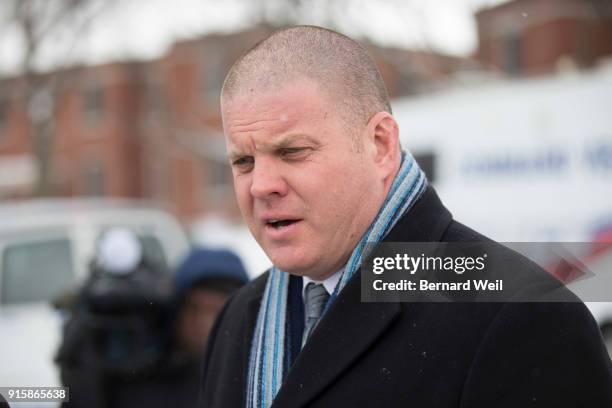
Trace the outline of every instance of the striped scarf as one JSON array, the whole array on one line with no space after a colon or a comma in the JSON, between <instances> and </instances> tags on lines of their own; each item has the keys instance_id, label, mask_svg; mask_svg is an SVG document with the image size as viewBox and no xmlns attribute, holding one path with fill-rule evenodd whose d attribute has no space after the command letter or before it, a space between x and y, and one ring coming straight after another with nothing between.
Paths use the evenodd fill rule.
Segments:
<instances>
[{"instance_id":1,"label":"striped scarf","mask_svg":"<svg viewBox=\"0 0 612 408\"><path fill-rule=\"evenodd\" d=\"M285 354L289 346L286 334L287 304L289 285L289 274L273 267L269 275L259 311L250 352L247 391L247 408L265 408L270 407L282 383L285 374L284 369ZM384 203L376 217L353 251L343 271L343 275L336 286L325 308L324 313L329 309L340 292L344 288L367 255L366 250L366 243L379 243L405 212L416 202L426 189L427 183L426 177L412 156L403 151L401 165Z\"/></svg>"}]
</instances>

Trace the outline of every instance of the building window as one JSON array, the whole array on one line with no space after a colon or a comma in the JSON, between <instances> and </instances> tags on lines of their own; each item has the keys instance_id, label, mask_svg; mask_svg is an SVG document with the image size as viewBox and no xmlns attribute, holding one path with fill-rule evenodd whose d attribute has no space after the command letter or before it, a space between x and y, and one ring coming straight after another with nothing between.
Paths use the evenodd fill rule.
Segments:
<instances>
[{"instance_id":1,"label":"building window","mask_svg":"<svg viewBox=\"0 0 612 408\"><path fill-rule=\"evenodd\" d=\"M82 186L81 191L83 195L90 196L105 196L105 173L103 164L95 161L85 165L82 172Z\"/></svg>"},{"instance_id":2,"label":"building window","mask_svg":"<svg viewBox=\"0 0 612 408\"><path fill-rule=\"evenodd\" d=\"M505 36L502 42L503 68L506 73L512 75L516 75L520 74L522 69L521 46L521 40L520 33L513 33Z\"/></svg>"},{"instance_id":3,"label":"building window","mask_svg":"<svg viewBox=\"0 0 612 408\"><path fill-rule=\"evenodd\" d=\"M8 101L4 98L0 97L0 131L6 130L8 126L9 118L9 105ZM4 138L1 136L5 133L4 132L0 132L0 141Z\"/></svg>"},{"instance_id":4,"label":"building window","mask_svg":"<svg viewBox=\"0 0 612 408\"><path fill-rule=\"evenodd\" d=\"M147 114L154 116L156 116L165 109L164 93L161 85L159 81L155 79L150 78L145 84L144 89L144 103L145 109Z\"/></svg>"},{"instance_id":5,"label":"building window","mask_svg":"<svg viewBox=\"0 0 612 408\"><path fill-rule=\"evenodd\" d=\"M214 49L207 49L205 54L202 59L202 68L200 71L202 74L200 78L200 89L204 102L208 104L218 106L220 94L227 68L222 50L213 48Z\"/></svg>"},{"instance_id":6,"label":"building window","mask_svg":"<svg viewBox=\"0 0 612 408\"><path fill-rule=\"evenodd\" d=\"M83 90L83 114L88 125L96 124L101 118L104 110L104 91L100 86L90 85Z\"/></svg>"},{"instance_id":7,"label":"building window","mask_svg":"<svg viewBox=\"0 0 612 408\"><path fill-rule=\"evenodd\" d=\"M171 173L167 171L167 166L166 161L155 161L155 163L151 163L146 172L146 183L148 196L154 199L162 200L166 199L169 193L168 187L170 183L169 178Z\"/></svg>"},{"instance_id":8,"label":"building window","mask_svg":"<svg viewBox=\"0 0 612 408\"><path fill-rule=\"evenodd\" d=\"M231 183L232 178L231 174L231 170L227 162L225 161L210 159L206 160L207 181L209 186L225 186Z\"/></svg>"},{"instance_id":9,"label":"building window","mask_svg":"<svg viewBox=\"0 0 612 408\"><path fill-rule=\"evenodd\" d=\"M225 160L218 160L209 158L204 161L204 166L206 185L207 202L215 204L223 203L232 194L232 178L231 169Z\"/></svg>"}]
</instances>

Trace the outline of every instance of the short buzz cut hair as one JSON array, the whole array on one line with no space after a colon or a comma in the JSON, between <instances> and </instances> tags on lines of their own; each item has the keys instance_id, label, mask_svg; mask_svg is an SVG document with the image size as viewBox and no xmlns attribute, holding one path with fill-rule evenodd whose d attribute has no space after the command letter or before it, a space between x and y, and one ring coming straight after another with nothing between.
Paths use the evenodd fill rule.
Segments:
<instances>
[{"instance_id":1,"label":"short buzz cut hair","mask_svg":"<svg viewBox=\"0 0 612 408\"><path fill-rule=\"evenodd\" d=\"M331 97L339 112L349 125L364 124L377 112L384 111L391 113L388 93L381 75L375 63L363 45L344 35L325 28L304 25L280 29L254 46L235 62L226 77L221 92L222 101L253 91L272 91L280 89L288 83L302 79L312 80Z\"/></svg>"}]
</instances>

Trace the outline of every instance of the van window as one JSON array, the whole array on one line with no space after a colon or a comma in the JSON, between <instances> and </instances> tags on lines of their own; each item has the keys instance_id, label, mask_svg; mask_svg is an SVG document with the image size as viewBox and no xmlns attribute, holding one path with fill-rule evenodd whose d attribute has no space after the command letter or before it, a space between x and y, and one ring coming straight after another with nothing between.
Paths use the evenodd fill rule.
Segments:
<instances>
[{"instance_id":1,"label":"van window","mask_svg":"<svg viewBox=\"0 0 612 408\"><path fill-rule=\"evenodd\" d=\"M74 276L71 247L68 239L56 239L52 240L14 244L6 247L4 251L2 274L2 293L1 300L3 304L43 301L49 301L72 285L74 281Z\"/></svg>"},{"instance_id":2,"label":"van window","mask_svg":"<svg viewBox=\"0 0 612 408\"><path fill-rule=\"evenodd\" d=\"M138 235L143 248L143 256L146 261L148 265L158 270L167 270L168 266L167 261L164 250L161 244L157 238L153 236L149 235Z\"/></svg>"}]
</instances>

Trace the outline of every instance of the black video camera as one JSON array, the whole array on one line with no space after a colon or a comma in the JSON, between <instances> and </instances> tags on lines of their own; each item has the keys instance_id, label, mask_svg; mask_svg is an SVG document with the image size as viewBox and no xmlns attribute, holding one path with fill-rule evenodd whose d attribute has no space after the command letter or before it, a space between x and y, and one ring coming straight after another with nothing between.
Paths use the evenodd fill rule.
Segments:
<instances>
[{"instance_id":1,"label":"black video camera","mask_svg":"<svg viewBox=\"0 0 612 408\"><path fill-rule=\"evenodd\" d=\"M112 378L124 380L137 379L153 371L162 360L169 341L173 295L172 279L169 272L147 261L147 257L142 255L142 245L135 235L125 230L106 232L99 242L96 258L92 263L90 276L78 293L68 315L63 338L56 360L62 370L62 378L66 372L73 373L72 378L78 378L81 371L85 375L95 375L102 378Z\"/></svg>"}]
</instances>

